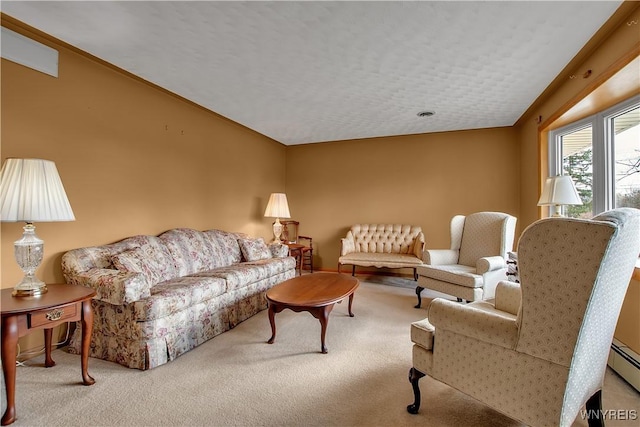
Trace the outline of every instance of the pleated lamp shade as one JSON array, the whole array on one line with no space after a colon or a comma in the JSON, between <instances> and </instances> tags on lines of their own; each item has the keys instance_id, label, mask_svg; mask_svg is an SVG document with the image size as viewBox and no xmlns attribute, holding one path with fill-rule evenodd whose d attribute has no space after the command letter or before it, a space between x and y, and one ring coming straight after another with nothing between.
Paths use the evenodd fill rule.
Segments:
<instances>
[{"instance_id":1,"label":"pleated lamp shade","mask_svg":"<svg viewBox=\"0 0 640 427\"><path fill-rule=\"evenodd\" d=\"M272 193L270 196L264 215L265 217L282 218L290 218L290 213L288 205L287 200L286 194L282 193Z\"/></svg>"},{"instance_id":2,"label":"pleated lamp shade","mask_svg":"<svg viewBox=\"0 0 640 427\"><path fill-rule=\"evenodd\" d=\"M0 220L4 222L40 222L71 221L76 220L54 162L41 159L26 159L8 158L3 165L0 174Z\"/></svg>"}]
</instances>

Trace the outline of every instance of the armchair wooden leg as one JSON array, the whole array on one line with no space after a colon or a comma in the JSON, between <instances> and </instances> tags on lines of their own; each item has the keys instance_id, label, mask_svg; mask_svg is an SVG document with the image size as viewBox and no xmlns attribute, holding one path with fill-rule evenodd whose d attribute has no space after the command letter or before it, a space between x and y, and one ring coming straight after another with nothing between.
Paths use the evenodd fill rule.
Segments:
<instances>
[{"instance_id":1,"label":"armchair wooden leg","mask_svg":"<svg viewBox=\"0 0 640 427\"><path fill-rule=\"evenodd\" d=\"M407 406L407 411L412 414L417 414L420 406L421 396L418 382L425 374L412 367L409 372L409 381L411 382L414 394L414 402Z\"/></svg>"},{"instance_id":2,"label":"armchair wooden leg","mask_svg":"<svg viewBox=\"0 0 640 427\"><path fill-rule=\"evenodd\" d=\"M357 266L353 265L352 270L352 276L355 276L355 273L356 267Z\"/></svg>"},{"instance_id":3,"label":"armchair wooden leg","mask_svg":"<svg viewBox=\"0 0 640 427\"><path fill-rule=\"evenodd\" d=\"M414 281L417 281L418 279L417 268L414 268L413 271Z\"/></svg>"},{"instance_id":4,"label":"armchair wooden leg","mask_svg":"<svg viewBox=\"0 0 640 427\"><path fill-rule=\"evenodd\" d=\"M421 308L421 293L424 289L423 287L419 286L417 286L416 289L416 293L418 300L418 304L413 308Z\"/></svg>"},{"instance_id":5,"label":"armchair wooden leg","mask_svg":"<svg viewBox=\"0 0 640 427\"><path fill-rule=\"evenodd\" d=\"M599 390L590 397L586 404L587 419L589 427L604 427L604 417L602 413L602 392L603 391Z\"/></svg>"}]
</instances>

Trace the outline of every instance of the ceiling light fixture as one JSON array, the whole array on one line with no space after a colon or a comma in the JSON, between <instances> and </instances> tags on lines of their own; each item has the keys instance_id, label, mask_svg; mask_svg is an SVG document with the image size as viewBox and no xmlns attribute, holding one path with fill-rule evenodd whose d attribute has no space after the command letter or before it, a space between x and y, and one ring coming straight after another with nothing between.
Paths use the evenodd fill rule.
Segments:
<instances>
[{"instance_id":1,"label":"ceiling light fixture","mask_svg":"<svg viewBox=\"0 0 640 427\"><path fill-rule=\"evenodd\" d=\"M435 115L435 112L433 111L422 111L416 114L418 115L416 116L421 117L429 117Z\"/></svg>"}]
</instances>

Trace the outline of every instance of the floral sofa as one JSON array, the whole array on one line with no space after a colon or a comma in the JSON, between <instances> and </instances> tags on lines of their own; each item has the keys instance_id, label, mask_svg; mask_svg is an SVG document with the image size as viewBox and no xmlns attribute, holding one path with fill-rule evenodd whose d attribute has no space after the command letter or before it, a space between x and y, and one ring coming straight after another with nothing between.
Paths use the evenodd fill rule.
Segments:
<instances>
[{"instance_id":1,"label":"floral sofa","mask_svg":"<svg viewBox=\"0 0 640 427\"><path fill-rule=\"evenodd\" d=\"M267 307L264 293L274 285L295 276L295 259L288 256L288 248L284 245L266 245L262 239L252 239L245 235L218 230L199 231L185 228L168 230L159 236L139 235L108 245L75 249L63 254L62 269L66 282L94 288L98 293L92 302L94 313L94 323L90 352L91 356L115 362L131 368L146 370L162 365L204 342L228 330ZM81 350L81 328L77 326L70 340L69 352L79 354Z\"/></svg>"}]
</instances>

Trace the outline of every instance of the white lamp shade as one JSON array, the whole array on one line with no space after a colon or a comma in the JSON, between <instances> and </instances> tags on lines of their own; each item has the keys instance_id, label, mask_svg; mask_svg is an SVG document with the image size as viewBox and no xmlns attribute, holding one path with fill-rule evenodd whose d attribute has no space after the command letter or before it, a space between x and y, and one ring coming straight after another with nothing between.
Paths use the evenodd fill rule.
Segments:
<instances>
[{"instance_id":1,"label":"white lamp shade","mask_svg":"<svg viewBox=\"0 0 640 427\"><path fill-rule=\"evenodd\" d=\"M549 205L583 205L572 179L570 175L561 175L547 178L538 204L538 206Z\"/></svg>"},{"instance_id":2,"label":"white lamp shade","mask_svg":"<svg viewBox=\"0 0 640 427\"><path fill-rule=\"evenodd\" d=\"M73 221L75 218L54 162L41 159L24 159L8 158L3 165L0 174L0 220L4 222L38 222Z\"/></svg>"},{"instance_id":3,"label":"white lamp shade","mask_svg":"<svg viewBox=\"0 0 640 427\"><path fill-rule=\"evenodd\" d=\"M270 196L264 215L265 217L284 218L290 218L290 213L287 200L286 194L282 193L272 193Z\"/></svg>"}]
</instances>

